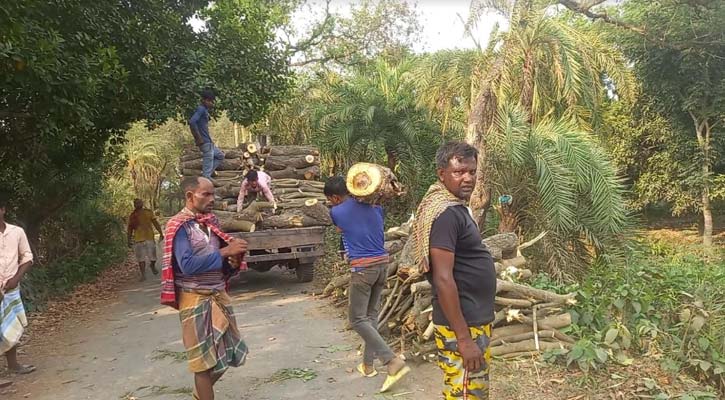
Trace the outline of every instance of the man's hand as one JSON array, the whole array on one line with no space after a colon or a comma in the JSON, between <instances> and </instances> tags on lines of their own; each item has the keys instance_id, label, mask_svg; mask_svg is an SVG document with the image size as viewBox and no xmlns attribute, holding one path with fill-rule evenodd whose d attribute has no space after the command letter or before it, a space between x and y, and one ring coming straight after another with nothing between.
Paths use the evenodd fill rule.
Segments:
<instances>
[{"instance_id":1,"label":"man's hand","mask_svg":"<svg viewBox=\"0 0 725 400\"><path fill-rule=\"evenodd\" d=\"M473 339L469 337L458 340L458 350L463 359L465 369L469 372L475 372L479 371L481 367L483 354L481 350L473 340Z\"/></svg>"},{"instance_id":2,"label":"man's hand","mask_svg":"<svg viewBox=\"0 0 725 400\"><path fill-rule=\"evenodd\" d=\"M246 241L241 239L234 239L225 247L220 249L220 253L222 257L226 257L237 256L242 254L246 252L248 245Z\"/></svg>"},{"instance_id":3,"label":"man's hand","mask_svg":"<svg viewBox=\"0 0 725 400\"><path fill-rule=\"evenodd\" d=\"M21 279L16 276L11 278L6 282L4 288L6 291L11 290L17 288L18 285L20 280Z\"/></svg>"}]
</instances>

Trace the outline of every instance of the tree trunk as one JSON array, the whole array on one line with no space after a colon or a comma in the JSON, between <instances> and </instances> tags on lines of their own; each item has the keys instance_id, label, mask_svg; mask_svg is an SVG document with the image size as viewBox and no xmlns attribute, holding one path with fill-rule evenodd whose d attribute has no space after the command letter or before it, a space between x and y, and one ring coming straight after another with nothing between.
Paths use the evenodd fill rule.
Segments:
<instances>
[{"instance_id":1,"label":"tree trunk","mask_svg":"<svg viewBox=\"0 0 725 400\"><path fill-rule=\"evenodd\" d=\"M320 154L319 149L314 146L299 146L294 145L290 146L275 146L269 147L269 156L285 156L306 155L310 154L314 156L319 156Z\"/></svg>"},{"instance_id":2,"label":"tree trunk","mask_svg":"<svg viewBox=\"0 0 725 400\"><path fill-rule=\"evenodd\" d=\"M347 187L351 195L361 201L371 204L376 204L381 201L393 198L402 194L403 190L400 184L390 168L383 167L377 164L365 163L355 163L349 170L347 174L346 181Z\"/></svg>"},{"instance_id":3,"label":"tree trunk","mask_svg":"<svg viewBox=\"0 0 725 400\"><path fill-rule=\"evenodd\" d=\"M711 127L708 117L700 118L690 111L690 115L693 121L699 146L703 156L702 167L703 178L702 197L703 229L703 246L707 256L711 255L712 249L713 221L712 211L710 201L710 176L712 169L710 157Z\"/></svg>"},{"instance_id":4,"label":"tree trunk","mask_svg":"<svg viewBox=\"0 0 725 400\"><path fill-rule=\"evenodd\" d=\"M486 179L488 167L485 133L494 125L495 118L497 111L498 100L495 91L495 85L500 78L503 59L499 57L494 63L490 71L481 86L480 92L477 97L468 118L466 136L466 142L478 150L478 169L476 179L476 186L470 200L470 207L481 231L485 228L486 211L490 205L491 199L491 190L490 185Z\"/></svg>"}]
</instances>

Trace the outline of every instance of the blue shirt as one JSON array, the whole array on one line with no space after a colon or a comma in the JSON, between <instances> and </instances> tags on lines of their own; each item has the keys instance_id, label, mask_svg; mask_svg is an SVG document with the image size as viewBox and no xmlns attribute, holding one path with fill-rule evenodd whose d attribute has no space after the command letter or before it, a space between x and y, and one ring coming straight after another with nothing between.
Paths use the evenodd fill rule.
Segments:
<instances>
[{"instance_id":1,"label":"blue shirt","mask_svg":"<svg viewBox=\"0 0 725 400\"><path fill-rule=\"evenodd\" d=\"M173 251L175 259L179 269L183 275L190 276L210 271L221 270L223 265L223 260L218 248L211 251L208 249L195 249L184 225L177 232L173 241Z\"/></svg>"},{"instance_id":2,"label":"blue shirt","mask_svg":"<svg viewBox=\"0 0 725 400\"><path fill-rule=\"evenodd\" d=\"M198 132L202 139L204 143L212 143L208 128L208 125L210 118L207 108L203 105L199 105L189 121L189 124L192 130Z\"/></svg>"},{"instance_id":3,"label":"blue shirt","mask_svg":"<svg viewBox=\"0 0 725 400\"><path fill-rule=\"evenodd\" d=\"M384 216L383 209L379 206L374 206L360 202L352 198L348 198L342 203L332 208L330 213L333 222L342 232L344 246L351 260L363 258L383 256L387 254L384 247Z\"/></svg>"}]
</instances>

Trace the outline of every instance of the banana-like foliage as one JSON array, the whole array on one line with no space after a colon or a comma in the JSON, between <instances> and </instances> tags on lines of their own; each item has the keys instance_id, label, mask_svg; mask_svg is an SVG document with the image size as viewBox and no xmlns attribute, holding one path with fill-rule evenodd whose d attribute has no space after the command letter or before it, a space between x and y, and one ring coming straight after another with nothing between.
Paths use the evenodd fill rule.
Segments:
<instances>
[{"instance_id":1,"label":"banana-like foliage","mask_svg":"<svg viewBox=\"0 0 725 400\"><path fill-rule=\"evenodd\" d=\"M551 272L560 276L577 273L585 260L610 250L627 227L627 212L623 196L623 186L617 175L616 170L592 133L583 129L572 119L543 119L532 124L528 122L528 115L520 106L508 104L499 109L495 129L489 133L488 142L492 166L490 179L493 183L495 194L511 194L514 202L509 206L497 205L502 222L512 221L530 233L543 230L549 232L544 242Z\"/></svg>"},{"instance_id":2,"label":"banana-like foliage","mask_svg":"<svg viewBox=\"0 0 725 400\"><path fill-rule=\"evenodd\" d=\"M415 85L411 73L413 60L407 60L397 64L391 64L383 60L378 60L365 68L353 71L351 75L328 74L323 85L317 86L311 93L311 115L317 129L313 138L331 159L334 172L341 172L357 161L375 162L386 165L395 171L406 185L414 186L418 181L421 171L429 167L427 153L434 152L440 136L435 129L435 125L428 119L425 112L417 108L414 92Z\"/></svg>"}]
</instances>

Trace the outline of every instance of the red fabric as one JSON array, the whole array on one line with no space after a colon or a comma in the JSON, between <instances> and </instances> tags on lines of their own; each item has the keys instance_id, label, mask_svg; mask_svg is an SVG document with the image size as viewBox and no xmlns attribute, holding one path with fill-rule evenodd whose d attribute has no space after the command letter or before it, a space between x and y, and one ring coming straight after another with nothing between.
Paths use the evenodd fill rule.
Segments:
<instances>
[{"instance_id":1,"label":"red fabric","mask_svg":"<svg viewBox=\"0 0 725 400\"><path fill-rule=\"evenodd\" d=\"M201 214L194 214L186 208L174 216L167 222L164 237L164 248L162 261L161 288L161 304L170 306L178 310L178 302L175 284L175 279L172 262L173 256L173 241L176 234L183 224L191 220L195 220L199 224L205 225L216 235L227 244L234 238L229 235L221 231L217 218L213 213ZM239 270L243 271L247 269L247 263L242 260Z\"/></svg>"}]
</instances>

